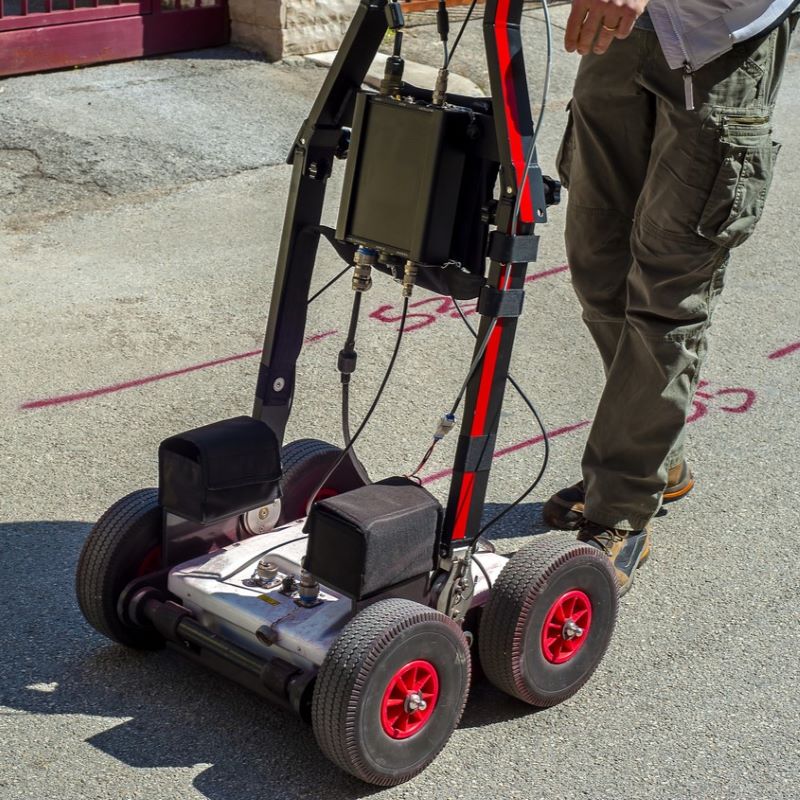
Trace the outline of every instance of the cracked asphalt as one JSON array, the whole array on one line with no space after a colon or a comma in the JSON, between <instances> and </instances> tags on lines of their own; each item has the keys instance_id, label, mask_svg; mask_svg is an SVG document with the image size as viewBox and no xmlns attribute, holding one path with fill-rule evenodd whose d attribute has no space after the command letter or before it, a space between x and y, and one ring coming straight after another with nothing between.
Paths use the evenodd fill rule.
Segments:
<instances>
[{"instance_id":1,"label":"cracked asphalt","mask_svg":"<svg viewBox=\"0 0 800 800\"><path fill-rule=\"evenodd\" d=\"M0 81L0 544L0 799L171 798L234 800L248 798L465 798L701 800L794 800L800 780L800 652L797 551L800 304L795 188L800 177L800 58L794 45L775 122L775 138L785 143L764 218L754 238L736 252L712 333L711 356L690 424L690 458L699 482L695 491L656 520L653 557L624 601L610 651L586 688L562 706L537 713L477 681L461 725L437 761L410 784L387 790L372 789L338 772L317 750L312 732L298 720L170 652L143 655L108 643L85 624L76 606L72 584L78 552L94 520L121 495L155 482L157 443L172 433L250 410L289 178L284 159L324 74L302 61L273 65L231 48ZM553 491L577 479L581 450L602 380L600 365L580 317L564 264L563 209L552 209L531 274L513 360L513 373L533 398L552 436L551 466L534 494L490 533L499 550L510 553L534 536L550 536L540 519L541 502ZM358 450L375 478L414 468L467 369L472 343L451 305L419 292L388 392ZM336 359L349 313L349 291L339 285L311 307L289 436L340 440ZM535 426L522 402L510 394L504 411L486 513L500 510L526 487L543 457ZM394 283L377 279L366 300L353 387L353 416L359 419L370 403L392 347L401 297ZM539 155L551 172L577 61L559 51ZM544 47L540 12L530 9L522 22L531 95L540 92ZM454 61L456 71L485 86L480 25L469 28ZM406 56L435 64L441 50L423 16L406 34ZM321 248L315 285L320 286L341 268L331 250ZM446 470L453 456L454 436L439 447L428 475ZM331 179L325 219L334 219L342 170ZM441 499L447 495L444 476L427 484Z\"/></svg>"},{"instance_id":2,"label":"cracked asphalt","mask_svg":"<svg viewBox=\"0 0 800 800\"><path fill-rule=\"evenodd\" d=\"M148 61L144 69L139 62L104 67L26 76L4 81L0 98L0 194L3 198L0 218L13 226L26 226L58 209L99 209L113 199L139 194L151 196L199 181L216 180L284 161L297 129L307 113L308 93L303 84L319 85L319 70L300 59L288 65L267 65L254 55L233 48L217 48L192 54Z\"/></svg>"}]
</instances>

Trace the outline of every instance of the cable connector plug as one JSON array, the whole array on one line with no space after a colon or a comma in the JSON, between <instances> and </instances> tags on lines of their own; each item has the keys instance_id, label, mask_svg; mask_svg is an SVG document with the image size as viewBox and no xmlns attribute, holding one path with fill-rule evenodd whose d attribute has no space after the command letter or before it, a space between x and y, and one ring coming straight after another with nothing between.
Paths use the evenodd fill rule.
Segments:
<instances>
[{"instance_id":1,"label":"cable connector plug","mask_svg":"<svg viewBox=\"0 0 800 800\"><path fill-rule=\"evenodd\" d=\"M456 415L451 413L447 413L442 415L433 436L434 441L437 442L444 438L453 428L456 422Z\"/></svg>"},{"instance_id":2,"label":"cable connector plug","mask_svg":"<svg viewBox=\"0 0 800 800\"><path fill-rule=\"evenodd\" d=\"M432 104L438 106L443 106L446 101L447 90L448 86L449 70L446 68L442 68L438 70L434 89L432 95Z\"/></svg>"},{"instance_id":3,"label":"cable connector plug","mask_svg":"<svg viewBox=\"0 0 800 800\"><path fill-rule=\"evenodd\" d=\"M378 258L378 251L371 248L360 246L356 252L354 259L354 271L352 279L352 289L356 292L364 292L370 289L372 285L371 271Z\"/></svg>"}]
</instances>

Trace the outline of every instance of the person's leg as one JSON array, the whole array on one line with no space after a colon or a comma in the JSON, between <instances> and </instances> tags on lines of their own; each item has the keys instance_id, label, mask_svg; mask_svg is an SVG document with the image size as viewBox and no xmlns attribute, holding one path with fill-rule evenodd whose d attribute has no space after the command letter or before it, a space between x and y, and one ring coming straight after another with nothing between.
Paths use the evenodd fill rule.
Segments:
<instances>
[{"instance_id":1,"label":"person's leg","mask_svg":"<svg viewBox=\"0 0 800 800\"><path fill-rule=\"evenodd\" d=\"M630 243L633 260L627 279L628 298L625 319L584 455L585 517L601 526L623 530L641 530L658 509L670 464L681 454L683 430L706 349L706 334L715 300L722 288L729 250L748 238L761 214L777 150L771 140L770 117L788 43L789 23L764 38L741 45L693 75L697 111L684 109L683 75L669 69L656 48L642 73L643 86L658 98L655 127L648 173L637 205Z\"/></svg>"},{"instance_id":2,"label":"person's leg","mask_svg":"<svg viewBox=\"0 0 800 800\"><path fill-rule=\"evenodd\" d=\"M636 203L646 177L655 122L656 98L641 87L641 71L656 40L654 34L635 30L628 39L616 42L603 56L588 54L581 59L569 109L569 117L558 158L559 177L568 190L565 241L572 283L583 310L583 318L596 344L606 373L613 361L625 319L628 274L632 264L630 241ZM584 491L582 481L556 493L543 507L544 522L555 528L575 529L582 518Z\"/></svg>"},{"instance_id":3,"label":"person's leg","mask_svg":"<svg viewBox=\"0 0 800 800\"><path fill-rule=\"evenodd\" d=\"M755 80L751 81L745 80L739 82L739 95L733 99L739 108L746 108L758 97L758 103L764 105L770 117L779 89L789 48L791 35L800 14L795 14L774 33L774 45L770 54L756 42L746 44L744 48L754 48L751 56L747 56L745 70ZM724 79L719 80L719 72L709 78L709 82L716 80L704 100L704 112L718 119L726 113L727 105L731 100L730 87ZM669 470L674 470L684 463L683 457L686 432L684 425L665 462L665 467ZM700 364L704 362L707 349L707 338L704 334L698 343L698 357ZM723 76L726 68L723 61L708 68L722 69ZM723 270L716 290L717 294L721 291L724 275ZM697 380L692 384L692 397L696 388Z\"/></svg>"},{"instance_id":4,"label":"person's leg","mask_svg":"<svg viewBox=\"0 0 800 800\"><path fill-rule=\"evenodd\" d=\"M616 42L605 56L587 55L581 60L569 109L569 119L558 159L559 175L568 192L565 241L573 286L583 309L583 317L599 350L606 372L613 360L625 317L627 275L631 265L629 241L636 202L646 176L655 117L655 98L647 93L636 79L647 58L649 35L636 30L629 39Z\"/></svg>"}]
</instances>

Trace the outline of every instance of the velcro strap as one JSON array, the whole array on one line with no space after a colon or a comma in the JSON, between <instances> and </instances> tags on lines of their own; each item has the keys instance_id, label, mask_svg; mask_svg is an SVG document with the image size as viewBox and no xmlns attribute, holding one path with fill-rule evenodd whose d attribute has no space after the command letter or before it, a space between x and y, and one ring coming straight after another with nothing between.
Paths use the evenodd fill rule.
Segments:
<instances>
[{"instance_id":1,"label":"velcro strap","mask_svg":"<svg viewBox=\"0 0 800 800\"><path fill-rule=\"evenodd\" d=\"M536 234L524 235L509 235L496 230L490 233L488 253L490 259L496 262L507 264L514 263L527 263L536 261L538 253L538 246L539 238Z\"/></svg>"},{"instance_id":2,"label":"velcro strap","mask_svg":"<svg viewBox=\"0 0 800 800\"><path fill-rule=\"evenodd\" d=\"M465 446L463 470L469 472L484 472L490 470L494 449L495 439L495 435L471 436L462 434L459 438L459 449L463 446Z\"/></svg>"},{"instance_id":3,"label":"velcro strap","mask_svg":"<svg viewBox=\"0 0 800 800\"><path fill-rule=\"evenodd\" d=\"M482 288L478 301L477 310L480 315L496 318L503 317L517 317L521 315L525 294L524 289L512 289L503 291L488 285Z\"/></svg>"}]
</instances>

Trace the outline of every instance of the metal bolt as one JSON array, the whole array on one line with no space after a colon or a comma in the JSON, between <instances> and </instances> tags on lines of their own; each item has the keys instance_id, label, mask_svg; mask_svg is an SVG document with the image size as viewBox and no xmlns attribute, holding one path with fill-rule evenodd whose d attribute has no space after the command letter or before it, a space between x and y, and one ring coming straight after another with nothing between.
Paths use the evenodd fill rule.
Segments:
<instances>
[{"instance_id":1,"label":"metal bolt","mask_svg":"<svg viewBox=\"0 0 800 800\"><path fill-rule=\"evenodd\" d=\"M424 711L427 707L427 702L418 693L414 692L408 694L405 701L406 713L409 713L417 711Z\"/></svg>"},{"instance_id":2,"label":"metal bolt","mask_svg":"<svg viewBox=\"0 0 800 800\"><path fill-rule=\"evenodd\" d=\"M514 193L513 187L509 186L506 189L506 193L510 195Z\"/></svg>"},{"instance_id":3,"label":"metal bolt","mask_svg":"<svg viewBox=\"0 0 800 800\"><path fill-rule=\"evenodd\" d=\"M584 629L579 626L570 618L564 624L562 631L562 638L569 640L578 638L584 634Z\"/></svg>"},{"instance_id":4,"label":"metal bolt","mask_svg":"<svg viewBox=\"0 0 800 800\"><path fill-rule=\"evenodd\" d=\"M306 139L304 138L302 138L299 140L301 145L305 145L306 143Z\"/></svg>"},{"instance_id":5,"label":"metal bolt","mask_svg":"<svg viewBox=\"0 0 800 800\"><path fill-rule=\"evenodd\" d=\"M281 582L278 576L278 568L276 564L265 559L261 559L257 564L253 575L249 578L243 581L244 585L251 587L271 588Z\"/></svg>"},{"instance_id":6,"label":"metal bolt","mask_svg":"<svg viewBox=\"0 0 800 800\"><path fill-rule=\"evenodd\" d=\"M263 581L269 581L275 579L278 573L278 566L274 563L263 559L258 562L256 569L256 575Z\"/></svg>"},{"instance_id":7,"label":"metal bolt","mask_svg":"<svg viewBox=\"0 0 800 800\"><path fill-rule=\"evenodd\" d=\"M279 377L280 378L276 378L273 384L273 389L275 392L279 392L285 387L285 382L283 378Z\"/></svg>"}]
</instances>

